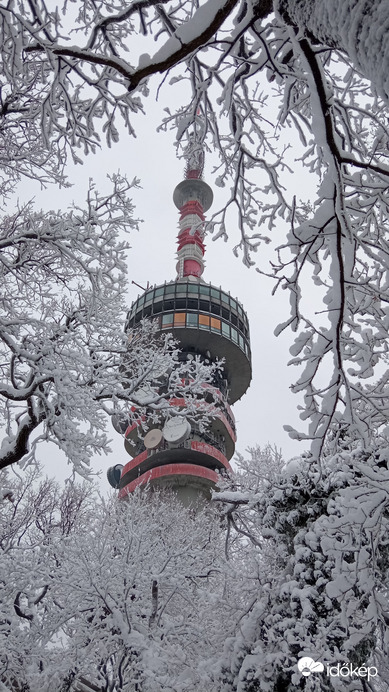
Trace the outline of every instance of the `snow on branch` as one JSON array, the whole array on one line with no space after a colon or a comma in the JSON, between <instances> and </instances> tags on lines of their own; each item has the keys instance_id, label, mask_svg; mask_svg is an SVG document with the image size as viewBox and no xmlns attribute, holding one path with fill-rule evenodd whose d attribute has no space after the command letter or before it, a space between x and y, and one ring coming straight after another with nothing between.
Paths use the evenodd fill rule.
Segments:
<instances>
[{"instance_id":1,"label":"snow on branch","mask_svg":"<svg viewBox=\"0 0 389 692\"><path fill-rule=\"evenodd\" d=\"M180 398L182 410L197 419L211 415L211 406L199 405L198 396L206 382L211 381L218 364L207 365L196 360L188 366L178 364L178 348L169 334L158 338L155 325L145 323L141 338L130 344L125 333L126 243L124 234L137 226L128 193L135 184L117 175L112 178L112 193L102 197L91 185L85 208L74 207L67 212L36 212L30 203L3 220L0 236L0 268L2 311L0 320L0 408L4 424L4 435L0 451L0 468L19 462L26 464L34 460L38 442L44 439L55 443L79 472L88 476L92 454L108 451L107 415L127 416L129 423L134 414L132 406L137 403L137 390L147 385L151 394L147 401L143 399L137 415L141 416L146 404L156 418L165 411L174 416L179 407L171 406L174 397ZM152 384L157 378L155 372L167 374L162 391L160 383Z\"/></svg>"}]
</instances>

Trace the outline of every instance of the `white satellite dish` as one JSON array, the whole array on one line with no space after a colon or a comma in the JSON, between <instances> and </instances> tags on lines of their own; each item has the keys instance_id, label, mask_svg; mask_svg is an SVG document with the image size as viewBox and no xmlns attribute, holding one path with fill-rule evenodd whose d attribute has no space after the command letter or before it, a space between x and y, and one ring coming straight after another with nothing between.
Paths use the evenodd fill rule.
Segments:
<instances>
[{"instance_id":1,"label":"white satellite dish","mask_svg":"<svg viewBox=\"0 0 389 692\"><path fill-rule=\"evenodd\" d=\"M165 439L168 443L174 444L178 444L187 439L190 433L191 429L190 424L187 419L181 416L176 416L176 417L169 419L165 424L163 428L163 435Z\"/></svg>"},{"instance_id":2,"label":"white satellite dish","mask_svg":"<svg viewBox=\"0 0 389 692\"><path fill-rule=\"evenodd\" d=\"M147 449L154 449L159 446L163 438L162 430L158 429L152 429L146 434L144 440L144 444Z\"/></svg>"}]
</instances>

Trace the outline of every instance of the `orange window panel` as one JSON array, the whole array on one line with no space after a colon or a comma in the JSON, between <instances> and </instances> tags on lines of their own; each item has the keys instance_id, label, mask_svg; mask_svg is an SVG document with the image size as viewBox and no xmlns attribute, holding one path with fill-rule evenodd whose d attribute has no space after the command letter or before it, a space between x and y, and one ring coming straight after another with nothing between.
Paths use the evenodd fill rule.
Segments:
<instances>
[{"instance_id":1,"label":"orange window panel","mask_svg":"<svg viewBox=\"0 0 389 692\"><path fill-rule=\"evenodd\" d=\"M185 326L186 313L175 313L174 316L174 326Z\"/></svg>"},{"instance_id":2,"label":"orange window panel","mask_svg":"<svg viewBox=\"0 0 389 692\"><path fill-rule=\"evenodd\" d=\"M219 331L221 330L221 322L219 319L215 318L211 318L211 328L215 329Z\"/></svg>"},{"instance_id":3,"label":"orange window panel","mask_svg":"<svg viewBox=\"0 0 389 692\"><path fill-rule=\"evenodd\" d=\"M200 325L209 326L210 322L210 320L209 316L208 316L201 314L199 316L199 323Z\"/></svg>"}]
</instances>

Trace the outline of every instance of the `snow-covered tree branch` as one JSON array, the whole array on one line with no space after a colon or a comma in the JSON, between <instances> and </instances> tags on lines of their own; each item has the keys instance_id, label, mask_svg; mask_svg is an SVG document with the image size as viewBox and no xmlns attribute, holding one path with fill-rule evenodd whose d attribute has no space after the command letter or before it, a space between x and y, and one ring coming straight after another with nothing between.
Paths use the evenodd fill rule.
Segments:
<instances>
[{"instance_id":1,"label":"snow-covered tree branch","mask_svg":"<svg viewBox=\"0 0 389 692\"><path fill-rule=\"evenodd\" d=\"M201 3L185 0L176 4L151 0L83 2L79 9L67 3L63 13L51 11L43 1L32 0L26 5L18 1L0 8L2 35L1 57L5 82L1 90L2 122L11 128L12 136L4 149L5 165L17 176L16 159L29 175L40 169L42 180L52 172L54 157L69 152L77 159L77 147L92 152L105 134L109 145L118 140L121 120L131 135L135 132L135 113L146 110L151 76L162 75L161 89L181 88L181 106L175 112L167 107L162 129L176 127L178 144L191 125L196 127L202 144L219 155L214 168L216 183L226 190L224 205L211 218L214 236L227 238L227 219L234 213L240 235L235 240L235 252L251 267L262 243L274 243L279 254L268 269L260 261L257 267L290 293L292 315L280 328L287 326L298 333L293 362L305 367L294 388L306 394L301 417L312 420L307 436L313 440L314 455L319 456L331 427L343 419L367 444L368 431L386 420L386 386L381 365L385 357L387 248L382 230L388 215L386 192L389 178L387 110L389 72L386 24L389 14L386 0L372 0L366 13L364 0L314 0L210 0ZM283 130L294 131L301 142L297 155L308 174L317 174L321 180L314 206L293 199L286 193L285 175L294 169L293 156ZM313 282L319 302L325 301L326 309L309 315L303 304L309 280ZM31 164L14 154L23 137L31 142ZM50 155L38 154L38 123L43 126L41 139ZM291 229L287 238L280 240L278 229L282 219ZM331 360L332 372L323 386L321 374ZM359 380L368 378L368 384L363 387Z\"/></svg>"},{"instance_id":2,"label":"snow-covered tree branch","mask_svg":"<svg viewBox=\"0 0 389 692\"><path fill-rule=\"evenodd\" d=\"M123 417L129 422L135 418L141 419L147 405L157 419L161 414L174 415L179 407L170 404L178 396L184 412L196 417L210 415L212 406L199 406L197 398L203 384L211 380L217 364L207 365L195 360L189 367L178 363L178 348L169 334L158 338L154 325L144 324L130 343L125 332L126 242L119 238L136 226L132 205L127 195L132 186L123 178L114 175L112 193L103 197L91 186L85 209L73 208L67 214L56 212L35 212L30 203L3 220L0 236L0 266L2 313L0 319L0 406L5 430L0 451L0 469L21 460L25 464L35 460L36 445L42 440L52 441L62 450L79 473L90 473L89 460L93 454L108 450L107 415ZM141 402L137 394L141 388L143 395Z\"/></svg>"},{"instance_id":3,"label":"snow-covered tree branch","mask_svg":"<svg viewBox=\"0 0 389 692\"><path fill-rule=\"evenodd\" d=\"M2 305L0 324L1 373L0 398L5 431L1 449L1 468L20 460L34 459L36 443L41 439L49 439L57 444L80 471L87 472L88 460L93 452L104 449L107 444L103 412L98 407L97 396L115 381L114 371L125 348L123 335L117 322L118 316L123 314L123 285L125 274L125 242L117 239L119 231L125 232L135 225L127 193L131 185L117 175L113 180L112 194L102 197L91 187L85 209L71 209L67 214L35 212L29 203L13 215L3 219L0 242L1 252L0 262Z\"/></svg>"}]
</instances>

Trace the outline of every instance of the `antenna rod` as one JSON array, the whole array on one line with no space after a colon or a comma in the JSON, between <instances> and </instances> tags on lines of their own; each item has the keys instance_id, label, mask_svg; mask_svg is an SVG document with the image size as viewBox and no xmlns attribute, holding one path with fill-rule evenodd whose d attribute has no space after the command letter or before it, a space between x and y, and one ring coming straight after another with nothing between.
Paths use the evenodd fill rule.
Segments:
<instances>
[{"instance_id":1,"label":"antenna rod","mask_svg":"<svg viewBox=\"0 0 389 692\"><path fill-rule=\"evenodd\" d=\"M150 285L149 281L147 281L147 283L146 288L145 288L136 282L132 280L131 283L135 285L141 289L141 290L145 291L149 289Z\"/></svg>"}]
</instances>

